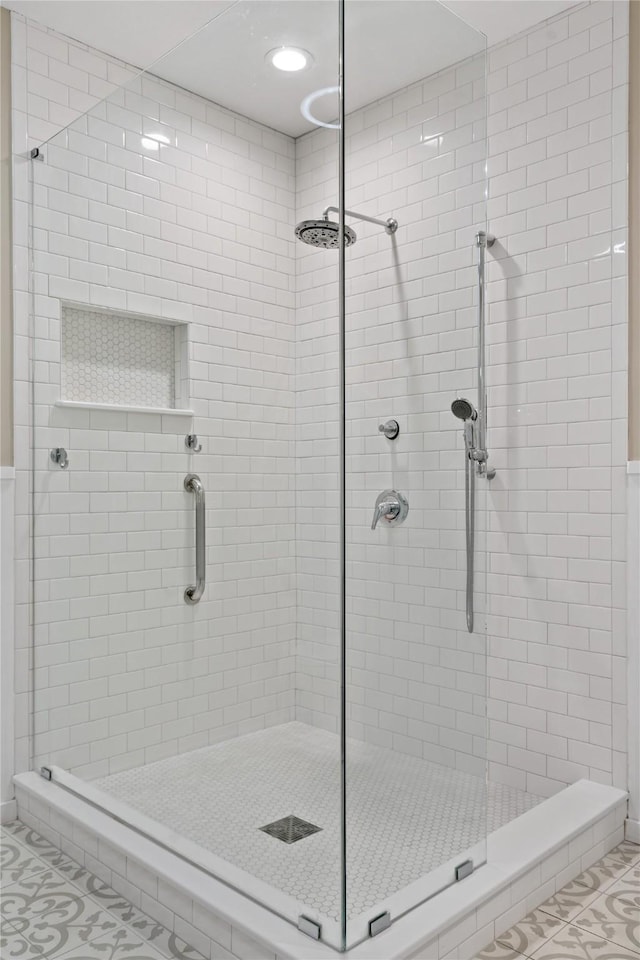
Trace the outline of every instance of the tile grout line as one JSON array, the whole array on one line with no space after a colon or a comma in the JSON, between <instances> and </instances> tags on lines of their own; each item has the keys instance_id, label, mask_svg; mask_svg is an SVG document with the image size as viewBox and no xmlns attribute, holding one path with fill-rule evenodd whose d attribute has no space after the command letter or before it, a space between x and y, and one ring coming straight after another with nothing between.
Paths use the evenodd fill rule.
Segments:
<instances>
[{"instance_id":1,"label":"tile grout line","mask_svg":"<svg viewBox=\"0 0 640 960\"><path fill-rule=\"evenodd\" d=\"M582 913L591 907L587 906L572 920L567 921L561 920L562 926L561 930L556 930L553 934L536 947L534 954L556 937L561 933L563 928L574 926L586 932L596 940L601 940L605 943L611 944L615 947L622 947L632 953L636 953L640 958L640 951L636 951L634 947L627 945L624 946L615 941L580 926L577 922ZM512 949L514 953L519 953L507 942L500 940L500 937L496 937L496 942ZM530 960L535 960L534 955L522 954L518 954ZM546 915L551 916L555 919L560 919L551 914ZM542 907L538 907L543 913Z\"/></svg>"},{"instance_id":2,"label":"tile grout line","mask_svg":"<svg viewBox=\"0 0 640 960\"><path fill-rule=\"evenodd\" d=\"M518 951L505 939L504 941L500 939L500 936L496 936L495 941L501 945L512 950L516 954L523 957L527 960L533 960L533 954L525 954ZM536 951L546 944L556 936L559 930L555 930L550 936L546 938L536 947ZM569 925L569 921L559 921L562 925L561 929ZM554 916L554 919L558 920L560 919ZM554 915L547 914L547 916L552 916ZM518 927L518 924L513 925ZM534 909L540 909L539 907ZM505 931L506 934L509 931Z\"/></svg>"}]
</instances>

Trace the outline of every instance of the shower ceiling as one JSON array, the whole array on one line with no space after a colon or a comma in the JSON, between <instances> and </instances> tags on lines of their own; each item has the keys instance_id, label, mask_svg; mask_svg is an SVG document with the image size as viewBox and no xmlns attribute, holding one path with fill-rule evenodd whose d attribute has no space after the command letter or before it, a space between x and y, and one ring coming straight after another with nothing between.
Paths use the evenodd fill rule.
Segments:
<instances>
[{"instance_id":1,"label":"shower ceiling","mask_svg":"<svg viewBox=\"0 0 640 960\"><path fill-rule=\"evenodd\" d=\"M160 73L167 79L180 84L239 113L295 137L315 128L300 112L301 100L320 89L335 88L337 80L337 3L326 0L279 0L270 4L260 0L242 0L211 27L190 40L183 51L178 50L163 61ZM435 0L392 0L393 17L389 17L389 2L358 0L347 5L345 31L349 54L346 77L347 111L355 110L479 51L478 33L463 25ZM278 44L300 47L312 53L314 64L295 76L282 74L265 62L265 54ZM329 123L338 115L335 91L313 102L313 115Z\"/></svg>"},{"instance_id":2,"label":"shower ceiling","mask_svg":"<svg viewBox=\"0 0 640 960\"><path fill-rule=\"evenodd\" d=\"M147 67L177 43L191 36L215 16L216 22L154 65L153 73L291 136L298 136L314 128L300 113L300 100L319 89L335 85L337 69L336 48L336 0L238 0L100 0L3 0L5 5L56 30L136 65ZM561 0L519 0L509 3L499 0L448 0L446 7L433 0L352 0L347 5L346 39L349 51L346 85L348 110L354 110L464 58L478 50L478 36L450 14L448 8L485 33L492 44L572 5ZM315 59L312 67L297 74L282 74L264 60L266 52L283 44L307 49ZM335 97L330 95L314 102L314 115L327 122L335 117Z\"/></svg>"}]
</instances>

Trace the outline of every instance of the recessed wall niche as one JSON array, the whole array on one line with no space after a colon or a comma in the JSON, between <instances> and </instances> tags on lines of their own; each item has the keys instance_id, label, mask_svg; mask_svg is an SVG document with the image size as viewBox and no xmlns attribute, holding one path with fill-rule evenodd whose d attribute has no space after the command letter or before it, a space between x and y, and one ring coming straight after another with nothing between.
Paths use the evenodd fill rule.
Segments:
<instances>
[{"instance_id":1,"label":"recessed wall niche","mask_svg":"<svg viewBox=\"0 0 640 960\"><path fill-rule=\"evenodd\" d=\"M67 402L155 409L178 409L187 407L186 384L187 326L158 319L71 303L61 303L61 401Z\"/></svg>"}]
</instances>

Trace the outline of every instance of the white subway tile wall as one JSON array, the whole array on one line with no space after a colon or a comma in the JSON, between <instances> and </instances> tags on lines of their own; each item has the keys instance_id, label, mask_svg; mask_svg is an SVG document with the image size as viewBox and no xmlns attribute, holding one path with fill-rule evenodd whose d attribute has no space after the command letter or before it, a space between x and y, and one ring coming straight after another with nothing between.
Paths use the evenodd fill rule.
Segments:
<instances>
[{"instance_id":1,"label":"white subway tile wall","mask_svg":"<svg viewBox=\"0 0 640 960\"><path fill-rule=\"evenodd\" d=\"M36 578L36 745L39 755L88 776L102 775L295 717L333 730L336 726L338 679L337 291L335 253L293 244L293 225L337 200L336 132L318 131L294 141L153 78L142 78L48 145L45 164L35 164ZM534 794L548 794L581 776L624 786L624 577L626 114L627 3L584 3L490 51L488 82L489 224L498 239L489 257L488 322L489 446L499 474L481 495L478 604L488 592L489 776ZM347 252L348 550L350 735L474 772L483 766L484 642L464 631L462 438L448 407L457 393L475 399L475 230L484 227L484 74L480 57L415 85L348 117L347 206L401 222L396 238L357 222L358 243ZM193 421L99 411L50 414L59 392L60 298L187 322ZM28 171L23 154L126 77L126 67L13 16L18 427L28 425ZM19 496L18 669L20 768L28 765L28 495ZM201 473L209 495L209 586L197 611L186 610L181 592L193 577L193 506L181 485L189 468ZM408 522L399 530L368 530L375 496L394 485L411 501ZM71 453L70 471L49 469L47 448L63 444ZM378 423L393 415L402 426L395 444L378 434ZM204 442L204 453L188 458L183 437L194 428ZM160 132L169 139L151 154L140 142ZM19 469L26 478L28 450L17 450Z\"/></svg>"},{"instance_id":2,"label":"white subway tile wall","mask_svg":"<svg viewBox=\"0 0 640 960\"><path fill-rule=\"evenodd\" d=\"M614 285L626 276L626 200L615 213L615 196L626 174L626 72L615 67L627 57L627 4L599 2L584 4L491 52L489 79L489 220L498 239L489 264L488 384L491 407L491 439L498 475L492 486L489 525L489 663L490 777L544 796L581 777L625 787L624 736L617 713L624 700L624 599L623 590L625 494L621 483L626 459L625 308Z\"/></svg>"},{"instance_id":3,"label":"white subway tile wall","mask_svg":"<svg viewBox=\"0 0 640 960\"><path fill-rule=\"evenodd\" d=\"M53 762L89 778L170 756L294 718L295 563L294 540L294 141L149 76L134 79L44 146L45 162L34 164L35 568L35 746L38 762ZM66 298L104 312L113 309L188 324L189 402L195 417L53 407L60 394L60 305ZM37 102L70 96L73 88L49 80L76 59L77 46L15 17L17 40L26 31L26 51L38 51L37 72L28 71L27 125L37 111L32 86L37 76L46 78ZM194 578L194 504L182 481L192 469L201 477L207 494L208 584L198 607L186 607L182 593ZM95 53L85 67L73 69L86 89L96 63L108 70L109 60ZM63 472L49 463L48 448L63 445L69 452L70 468ZM102 391L95 401L145 405L143 396L109 398ZM185 448L185 435L196 431L203 450L195 457ZM115 396L119 389L119 358L105 374ZM173 406L147 389L147 406ZM27 218L27 203L21 198L16 209L20 220ZM36 123L31 138L51 132ZM26 494L19 507L24 517L30 508Z\"/></svg>"},{"instance_id":4,"label":"white subway tile wall","mask_svg":"<svg viewBox=\"0 0 640 960\"><path fill-rule=\"evenodd\" d=\"M485 763L486 666L482 616L485 587L484 539L478 538L476 589L477 634L468 635L465 622L464 447L461 422L449 410L456 395L475 397L477 314L475 231L485 227L485 54L481 54L350 115L346 125L346 207L368 215L399 220L398 232L391 238L381 228L353 220L358 240L347 252L346 350L347 452L347 587L348 711L350 736L482 776ZM297 350L298 562L298 717L336 729L338 721L337 648L337 389L336 254L301 246L298 257ZM332 201L337 160L335 133L320 129L297 140L297 216L314 217ZM409 501L409 517L401 528L370 530L376 496L388 487L401 491ZM391 416L400 422L400 437L387 441L377 427ZM478 484L478 524L480 532L486 516L486 490Z\"/></svg>"},{"instance_id":5,"label":"white subway tile wall","mask_svg":"<svg viewBox=\"0 0 640 960\"><path fill-rule=\"evenodd\" d=\"M489 448L498 473L488 491L488 700L490 777L538 795L550 794L579 777L625 785L623 715L624 689L624 350L625 202L613 211L613 198L625 175L625 70L614 75L614 51L625 60L626 4L585 4L489 52L489 224L498 239L489 254L488 321ZM428 79L347 118L347 207L401 222L395 240L354 222L361 241L347 252L348 566L349 727L351 735L466 769L479 770L483 747L484 645L464 632L464 572L462 442L448 405L457 393L475 398L474 232L483 226L483 72L480 58ZM298 259L298 566L299 598L298 717L333 728L337 722L335 634L327 631L327 610L335 610L336 532L323 526L337 501L335 407L320 423L327 398L335 398L337 345L331 289L336 273L329 253L302 250ZM297 140L297 216L315 216L330 199L338 157L329 134L320 130ZM377 493L390 485L406 490L412 507L404 529L371 536L367 525ZM399 441L387 442L377 434L377 423L393 414L403 425ZM477 600L482 600L483 578L476 577Z\"/></svg>"}]
</instances>

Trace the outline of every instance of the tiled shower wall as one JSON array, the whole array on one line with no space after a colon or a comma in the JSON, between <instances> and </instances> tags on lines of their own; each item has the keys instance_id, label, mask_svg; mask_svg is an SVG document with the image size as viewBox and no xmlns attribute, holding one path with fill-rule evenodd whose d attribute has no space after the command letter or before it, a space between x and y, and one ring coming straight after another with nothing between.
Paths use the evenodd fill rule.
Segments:
<instances>
[{"instance_id":1,"label":"tiled shower wall","mask_svg":"<svg viewBox=\"0 0 640 960\"><path fill-rule=\"evenodd\" d=\"M625 3L584 4L490 51L489 65L489 223L498 240L488 255L488 332L489 446L498 472L488 491L489 753L491 777L544 796L581 777L625 786L624 484L626 307L625 303L627 8ZM368 740L466 768L479 756L483 656L464 631L461 438L448 406L458 393L474 399L474 232L483 225L478 193L482 162L481 72L466 63L368 107L347 120L347 207L401 222L395 242L366 225L352 223L362 240L347 252L347 382L350 509L348 515L350 732ZM336 444L326 452L334 418L324 424L316 401L337 388L335 325L323 295L334 278L329 254L298 254L298 488L299 610L298 710L305 719L335 728L333 635L326 627L337 555L326 558L322 509L335 500ZM331 198L337 151L322 130L297 140L298 216L315 216ZM369 532L368 525L377 492L393 486L408 493L411 513L404 530ZM377 424L396 415L403 431L395 444L377 435Z\"/></svg>"},{"instance_id":2,"label":"tiled shower wall","mask_svg":"<svg viewBox=\"0 0 640 960\"><path fill-rule=\"evenodd\" d=\"M493 429L491 442L500 471L492 493L490 549L490 740L491 776L544 795L581 776L625 787L625 640L626 292L626 198L628 35L627 4L600 2L582 6L491 52L489 106L490 223L498 239L490 268L489 383Z\"/></svg>"},{"instance_id":3,"label":"tiled shower wall","mask_svg":"<svg viewBox=\"0 0 640 960\"><path fill-rule=\"evenodd\" d=\"M45 163L34 163L35 463L35 745L37 756L91 778L293 718L293 642L295 637L293 404L294 141L160 81L145 77L134 80L44 146ZM60 392L60 304L67 301L189 324L190 415L56 408ZM17 148L22 153L70 116L70 108L104 86L118 64L14 16L14 72ZM186 607L182 591L194 581L194 502L182 483L189 470L201 476L208 499L208 585L197 607ZM27 552L28 486L20 483L19 513L22 558ZM22 189L15 208L20 242L27 244L28 196ZM22 580L19 644L24 656L28 646L26 585ZM50 465L48 453L53 446L65 446L71 462L67 472ZM17 297L19 333L26 334L28 304L22 290ZM203 452L189 455L184 436L196 431ZM28 366L20 364L20 397L27 398ZM23 472L29 463L26 444L17 450ZM115 395L119 370L112 370Z\"/></svg>"},{"instance_id":4,"label":"tiled shower wall","mask_svg":"<svg viewBox=\"0 0 640 960\"><path fill-rule=\"evenodd\" d=\"M465 623L464 448L461 425L449 411L456 394L474 396L477 316L474 236L485 219L485 56L481 54L347 117L346 129L346 206L369 216L397 218L400 228L392 238L377 227L353 220L358 240L346 253L347 509L347 622L349 735L478 774L484 766L485 665L482 636L467 634ZM320 405L326 395L336 398L338 368L335 306L325 294L338 280L333 252L301 249L298 255L297 357L299 622L298 711L304 718L336 728L338 685L327 683L336 670L335 631L326 631L326 619L337 591L337 529L326 526L325 496L337 501L337 412L330 406L331 421ZM318 130L297 140L297 215L313 218L332 200L336 153L332 132ZM409 517L402 528L370 527L376 496L389 487L404 493L409 502ZM476 583L478 616L484 595L485 564L479 536ZM377 427L392 416L400 422L400 437L390 442ZM483 524L486 489L478 490L478 522ZM324 596L319 565L326 564ZM323 455L332 440L332 456Z\"/></svg>"},{"instance_id":5,"label":"tiled shower wall","mask_svg":"<svg viewBox=\"0 0 640 960\"><path fill-rule=\"evenodd\" d=\"M335 262L329 253L291 244L293 224L336 200L335 134L313 133L294 142L167 85L146 80L142 101L124 103L77 134L71 150L52 150L36 174L51 218L35 232L40 262L55 286L38 290L39 448L37 510L41 523L37 684L48 758L88 775L151 759L292 716L295 685L298 718L330 727L335 723L337 671L335 562L337 377ZM623 690L616 680L624 664L623 524L624 377L624 177L626 4L601 2L580 7L491 51L489 83L490 223L499 240L489 257L489 442L499 473L490 490L488 582L491 776L543 794L583 775L624 785ZM348 205L401 221L396 241L357 223L358 243L348 252L351 734L448 763L472 766L481 752L482 650L464 631L461 435L448 409L455 394L474 396L474 232L482 224L481 77L470 62L350 116ZM182 444L192 422L93 412L49 422L49 405L56 396L57 296L191 322L192 409L205 452L190 460ZM122 66L32 26L13 18L18 151L39 142L126 74ZM192 579L192 504L180 488L188 468L201 473L211 498L208 604L186 614L181 591ZM375 495L392 484L408 494L412 509L404 531L368 531ZM23 575L19 601L21 768L26 766L27 583ZM157 165L133 142L149 109L169 135ZM68 475L47 470L47 448L66 443L73 455ZM79 597L77 586L95 552L107 565ZM403 431L396 446L378 435L377 424L396 415ZM22 574L26 560L26 495L19 503ZM18 333L27 334L25 285L17 293ZM28 366L19 366L19 417L26 411ZM27 235L18 228L18 263L25 277ZM111 568L110 553L126 562L135 554L140 570ZM107 529L82 529L78 515L101 518ZM67 662L90 662L89 675L70 676ZM26 223L24 188L18 198L17 225ZM250 475L259 458L269 489ZM143 686L121 689L123 669ZM82 635L64 634L68 616ZM297 610L293 575L298 549ZM208 152L226 151L222 165Z\"/></svg>"}]
</instances>

